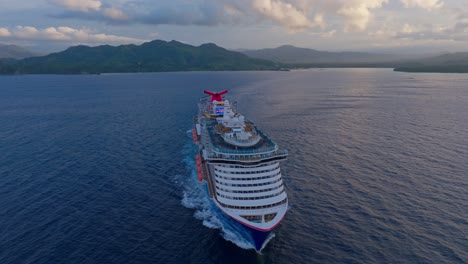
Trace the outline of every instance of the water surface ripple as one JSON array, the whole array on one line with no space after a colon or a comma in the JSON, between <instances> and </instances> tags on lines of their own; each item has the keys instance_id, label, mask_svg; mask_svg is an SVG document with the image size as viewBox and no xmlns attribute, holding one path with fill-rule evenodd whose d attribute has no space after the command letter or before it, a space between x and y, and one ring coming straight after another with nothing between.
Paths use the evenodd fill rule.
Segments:
<instances>
[{"instance_id":1,"label":"water surface ripple","mask_svg":"<svg viewBox=\"0 0 468 264\"><path fill-rule=\"evenodd\" d=\"M468 76L456 74L420 74L396 73L386 69L329 69L286 72L249 72L126 74L91 76L2 76L0 82L0 263L468 263ZM203 89L230 89L230 96L239 101L239 108L290 153L289 160L282 165L291 207L288 214L261 255L237 246L248 247L209 205L193 171L193 150L186 132L191 127L197 100Z\"/></svg>"}]
</instances>

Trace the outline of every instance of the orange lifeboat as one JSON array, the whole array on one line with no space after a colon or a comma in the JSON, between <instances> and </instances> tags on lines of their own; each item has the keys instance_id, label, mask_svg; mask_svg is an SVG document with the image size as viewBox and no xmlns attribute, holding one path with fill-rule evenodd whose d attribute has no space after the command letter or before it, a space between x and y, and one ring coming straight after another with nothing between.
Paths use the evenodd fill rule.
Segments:
<instances>
[{"instance_id":1,"label":"orange lifeboat","mask_svg":"<svg viewBox=\"0 0 468 264\"><path fill-rule=\"evenodd\" d=\"M200 155L196 155L196 159L197 167L198 178L199 182L202 182L203 180L203 175L202 171L201 162Z\"/></svg>"},{"instance_id":2,"label":"orange lifeboat","mask_svg":"<svg viewBox=\"0 0 468 264\"><path fill-rule=\"evenodd\" d=\"M195 128L192 129L192 134L193 142L196 143L197 143L197 136Z\"/></svg>"},{"instance_id":3,"label":"orange lifeboat","mask_svg":"<svg viewBox=\"0 0 468 264\"><path fill-rule=\"evenodd\" d=\"M203 175L201 169L201 167L199 171L198 169L198 181L201 182L203 181Z\"/></svg>"}]
</instances>

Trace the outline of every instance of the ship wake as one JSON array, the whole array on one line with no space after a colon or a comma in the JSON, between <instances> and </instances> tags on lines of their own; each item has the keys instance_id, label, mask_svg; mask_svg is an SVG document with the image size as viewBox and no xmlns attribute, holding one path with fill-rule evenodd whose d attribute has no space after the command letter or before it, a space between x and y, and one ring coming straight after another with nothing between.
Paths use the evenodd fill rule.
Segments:
<instances>
[{"instance_id":1,"label":"ship wake","mask_svg":"<svg viewBox=\"0 0 468 264\"><path fill-rule=\"evenodd\" d=\"M183 150L184 159L183 161L189 174L188 176L180 177L179 182L183 190L183 195L182 204L188 208L195 209L194 217L202 221L204 226L213 229L219 229L221 234L224 239L231 242L244 249L255 249L254 243L249 239L251 236L247 231L239 227L238 224L231 220L218 209L211 200L205 182L201 183L197 180L197 176L196 165L194 157L198 149L192 144L187 144Z\"/></svg>"}]
</instances>

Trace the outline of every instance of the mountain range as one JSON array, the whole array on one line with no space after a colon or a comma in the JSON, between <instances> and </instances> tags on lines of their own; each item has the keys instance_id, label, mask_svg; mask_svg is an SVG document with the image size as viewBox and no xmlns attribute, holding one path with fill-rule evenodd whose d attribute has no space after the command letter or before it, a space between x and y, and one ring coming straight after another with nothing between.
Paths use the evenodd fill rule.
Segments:
<instances>
[{"instance_id":1,"label":"mountain range","mask_svg":"<svg viewBox=\"0 0 468 264\"><path fill-rule=\"evenodd\" d=\"M39 55L22 47L15 45L11 45L1 44L0 42L0 58L5 59L3 58L14 59L19 59L36 56Z\"/></svg>"},{"instance_id":2,"label":"mountain range","mask_svg":"<svg viewBox=\"0 0 468 264\"><path fill-rule=\"evenodd\" d=\"M441 72L464 73L468 73L468 52L459 52L455 53L450 53L432 57L412 61L398 66L394 69L395 71L412 72Z\"/></svg>"},{"instance_id":3,"label":"mountain range","mask_svg":"<svg viewBox=\"0 0 468 264\"><path fill-rule=\"evenodd\" d=\"M272 48L255 50L244 50L241 52L251 57L268 60L281 63L290 64L369 64L384 63L399 62L408 60L408 57L399 55L358 52L333 52L314 50L316 49L301 48L290 45L284 45L276 48Z\"/></svg>"},{"instance_id":4,"label":"mountain range","mask_svg":"<svg viewBox=\"0 0 468 264\"><path fill-rule=\"evenodd\" d=\"M128 45L114 46L104 45L95 47L81 46L71 47L64 51L50 54L45 56L28 58L13 62L5 63L11 68L2 71L0 66L0 72L12 72L22 74L44 74L48 73L61 74L102 73L143 72L177 71L218 70L276 70L280 67L274 62L249 57L241 53L229 51L214 44L204 44L197 47L175 41L168 42L160 40L156 40L139 45Z\"/></svg>"},{"instance_id":5,"label":"mountain range","mask_svg":"<svg viewBox=\"0 0 468 264\"><path fill-rule=\"evenodd\" d=\"M380 54L361 52L330 52L296 47L287 45L272 49L252 50L246 50L239 52L228 50L211 43L195 46L175 41L154 40L140 45L129 45L113 46L105 45L94 47L80 45L68 48L64 51L42 56L31 57L22 59L0 59L0 74L69 74L102 73L145 72L178 71L208 71L231 70L284 70L300 68L329 67L384 67L393 68L397 71L427 72L468 72L468 53L457 53L440 55L428 58L419 58L387 54Z\"/></svg>"},{"instance_id":6,"label":"mountain range","mask_svg":"<svg viewBox=\"0 0 468 264\"><path fill-rule=\"evenodd\" d=\"M241 52L249 56L272 61L283 64L285 68L294 69L294 68L337 67L383 67L394 68L395 71L414 72L437 72L468 73L468 52L449 53L434 55L412 55L384 54L360 52L331 52L297 47L290 45L285 45L275 48L255 50L242 50Z\"/></svg>"}]
</instances>

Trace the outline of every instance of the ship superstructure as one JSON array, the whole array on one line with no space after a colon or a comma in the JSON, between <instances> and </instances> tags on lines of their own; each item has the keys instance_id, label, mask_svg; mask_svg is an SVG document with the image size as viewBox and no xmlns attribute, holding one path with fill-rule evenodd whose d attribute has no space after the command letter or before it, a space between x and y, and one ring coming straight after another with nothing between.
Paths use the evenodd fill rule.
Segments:
<instances>
[{"instance_id":1,"label":"ship superstructure","mask_svg":"<svg viewBox=\"0 0 468 264\"><path fill-rule=\"evenodd\" d=\"M277 144L251 122L237 112L237 104L224 98L225 91L218 93L205 91L209 96L200 99L198 116L195 117L195 127L193 131L193 138L201 150L196 158L199 180L207 182L210 196L219 209L250 231L257 250L261 249L270 232L281 222L288 208L288 201L283 182L279 162L287 159L287 151L280 149Z\"/></svg>"}]
</instances>

